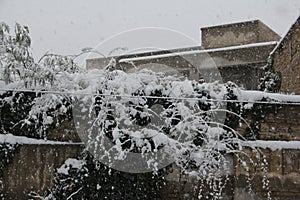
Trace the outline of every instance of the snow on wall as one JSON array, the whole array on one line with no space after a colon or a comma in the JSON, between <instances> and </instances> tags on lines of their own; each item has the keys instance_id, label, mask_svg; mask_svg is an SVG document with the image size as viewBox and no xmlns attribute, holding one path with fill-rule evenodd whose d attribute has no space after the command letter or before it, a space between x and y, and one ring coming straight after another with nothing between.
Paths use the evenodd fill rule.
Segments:
<instances>
[{"instance_id":1,"label":"snow on wall","mask_svg":"<svg viewBox=\"0 0 300 200\"><path fill-rule=\"evenodd\" d=\"M42 144L59 145L68 145L73 144L77 145L82 143L77 143L63 142L47 140L39 139L30 138L22 136L17 136L10 134L0 134L0 145L1 143L16 144Z\"/></svg>"},{"instance_id":2,"label":"snow on wall","mask_svg":"<svg viewBox=\"0 0 300 200\"><path fill-rule=\"evenodd\" d=\"M271 149L272 151L286 149L299 149L300 151L300 141L269 141L258 140L254 141L245 141L243 142L243 146L258 147L266 149L267 148Z\"/></svg>"}]
</instances>

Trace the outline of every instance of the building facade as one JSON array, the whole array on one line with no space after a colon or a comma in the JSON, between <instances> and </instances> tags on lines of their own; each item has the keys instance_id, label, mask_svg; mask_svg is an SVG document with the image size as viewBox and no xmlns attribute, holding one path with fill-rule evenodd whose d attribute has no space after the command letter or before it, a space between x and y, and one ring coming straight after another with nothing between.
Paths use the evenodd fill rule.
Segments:
<instances>
[{"instance_id":1,"label":"building facade","mask_svg":"<svg viewBox=\"0 0 300 200\"><path fill-rule=\"evenodd\" d=\"M282 38L272 53L273 62L273 66L275 71L281 73L281 92L287 93L291 93L300 94L300 16L296 21L289 30L287 34Z\"/></svg>"},{"instance_id":2,"label":"building facade","mask_svg":"<svg viewBox=\"0 0 300 200\"><path fill-rule=\"evenodd\" d=\"M202 45L193 47L150 52L136 54L122 55L114 57L117 68L128 72L138 69L147 68L157 72L167 72L180 74L190 79L195 80L203 79L208 82L217 80L221 82L231 81L246 89L256 89L263 74L262 66L266 65L270 52L273 50L280 38L274 31L258 20L201 28L202 36ZM88 69L97 68L104 68L112 58L97 58L87 60L86 65ZM216 77L211 76L217 73Z\"/></svg>"}]
</instances>

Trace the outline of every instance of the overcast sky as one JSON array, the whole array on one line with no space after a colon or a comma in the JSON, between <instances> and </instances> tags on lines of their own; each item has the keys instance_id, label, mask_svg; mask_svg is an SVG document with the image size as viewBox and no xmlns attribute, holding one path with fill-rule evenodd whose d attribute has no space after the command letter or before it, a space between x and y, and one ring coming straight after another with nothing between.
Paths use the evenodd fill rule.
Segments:
<instances>
[{"instance_id":1,"label":"overcast sky","mask_svg":"<svg viewBox=\"0 0 300 200\"><path fill-rule=\"evenodd\" d=\"M0 0L0 21L8 22L11 26L16 22L29 26L31 35L33 42L33 52L37 58L47 51L63 54L69 54L78 53L83 47L96 47L105 54L116 47L125 47L134 44L134 48L144 48L148 47L163 48L171 48L181 46L196 45L200 44L200 27L255 19L259 19L270 27L280 35L284 35L290 26L293 24L300 13L300 0L294 0L181 0L75 0L25 0ZM160 27L163 29L143 29L140 27ZM112 36L118 34L119 40ZM119 44L119 42L123 40L124 44ZM112 42L112 40L118 40L118 42ZM110 44L105 46L105 42Z\"/></svg>"}]
</instances>

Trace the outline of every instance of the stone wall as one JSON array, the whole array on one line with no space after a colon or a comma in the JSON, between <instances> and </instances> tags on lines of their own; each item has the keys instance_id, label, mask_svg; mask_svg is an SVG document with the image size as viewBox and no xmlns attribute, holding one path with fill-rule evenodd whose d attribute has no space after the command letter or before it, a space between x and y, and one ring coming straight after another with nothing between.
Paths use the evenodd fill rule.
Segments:
<instances>
[{"instance_id":1,"label":"stone wall","mask_svg":"<svg viewBox=\"0 0 300 200\"><path fill-rule=\"evenodd\" d=\"M281 106L276 114L270 114L265 117L261 124L261 132L260 139L265 140L273 140L294 141L300 141L300 106L285 105Z\"/></svg>"},{"instance_id":2,"label":"stone wall","mask_svg":"<svg viewBox=\"0 0 300 200\"><path fill-rule=\"evenodd\" d=\"M200 189L201 191L202 199L212 199L211 193L212 189L204 181L202 182L194 178L189 177L180 172L179 168L173 163L173 171L165 177L166 185L161 189L165 192L162 193L162 199L174 200L181 199L187 199L185 200L194 199L200 199ZM224 183L226 178L226 184L221 184L218 186L226 186L222 190L222 199L227 200L232 200L234 196L234 161L233 154L225 156L227 160L231 165L230 171L223 172L229 176L227 177L223 176L222 182ZM215 189L218 190L219 188Z\"/></svg>"},{"instance_id":3,"label":"stone wall","mask_svg":"<svg viewBox=\"0 0 300 200\"><path fill-rule=\"evenodd\" d=\"M68 157L76 157L81 151L83 147L80 145L73 145L23 145L18 147L12 162L4 168L3 185L3 190L6 195L7 199L28 199L26 193L33 191L41 193L52 186L55 169L61 166ZM300 198L300 158L300 149L279 148L274 150L260 148L261 153L260 156L265 155L268 170L266 174L272 197L283 200ZM282 106L276 113L267 115L262 122L261 129L261 140L296 140L300 141L300 106ZM253 166L248 158L244 158L250 168L250 176L254 175L251 184L255 193L252 195L248 194L247 189L248 186L246 172L234 155L232 165L232 172L228 184L224 190L224 199L256 199L266 196L267 192L263 187L262 180L264 175L260 169L261 165ZM167 183L163 189L162 196L163 199L196 199L200 188L201 182L187 177L181 174L175 167L173 173L169 174L166 178ZM248 154L250 158L259 164L262 161L257 161L256 153L253 153L249 148L245 148L244 152Z\"/></svg>"},{"instance_id":4,"label":"stone wall","mask_svg":"<svg viewBox=\"0 0 300 200\"><path fill-rule=\"evenodd\" d=\"M249 176L252 180L250 181L254 194L247 198L255 200L261 198L266 199L268 190L263 187L263 180L264 176L267 178L269 190L271 194L272 199L284 200L293 199L300 199L300 170L299 166L300 162L300 150L296 149L284 149L272 150L267 148L265 149L260 148L261 156L264 154L267 165L267 173L263 173L261 169L261 161L258 161L256 153L254 153L248 148L243 150L254 162L260 164L255 166L250 162L250 159L246 158L246 163L249 167L250 176ZM242 165L237 160L235 156L235 181L234 185L235 197L234 199L238 199L242 196L248 195L246 189L248 187L247 178L248 173Z\"/></svg>"},{"instance_id":5,"label":"stone wall","mask_svg":"<svg viewBox=\"0 0 300 200\"><path fill-rule=\"evenodd\" d=\"M299 88L300 82L300 17L299 17L285 37L282 40L272 55L274 60L274 67L275 71L280 72L282 77L281 86L281 91L287 93L291 93L300 94L300 86Z\"/></svg>"},{"instance_id":6,"label":"stone wall","mask_svg":"<svg viewBox=\"0 0 300 200\"><path fill-rule=\"evenodd\" d=\"M267 171L266 176L268 180L272 198L281 200L294 199L300 199L300 149L288 148L283 148L273 145L272 149L268 148L259 148L260 156L265 155L267 166ZM294 105L282 105L273 114L266 114L266 116L261 123L260 136L260 140L272 142L283 141L300 141L300 106ZM250 175L254 177L252 181L253 190L256 194L251 196L246 192L245 188L247 188L246 178L247 173L242 164L237 161L237 157L235 155L235 199L247 198L248 199L257 199L266 195L266 190L263 189L262 182L264 174L261 170L262 165L255 166L251 164L250 159L243 156L247 162L246 162L249 167ZM252 152L250 148L246 148L243 150L253 161L261 164L262 162L257 159L257 153Z\"/></svg>"},{"instance_id":7,"label":"stone wall","mask_svg":"<svg viewBox=\"0 0 300 200\"><path fill-rule=\"evenodd\" d=\"M201 28L202 38L202 47L206 49L217 48L232 46L247 44L264 42L273 41L278 41L281 37L264 24L258 20L251 21L236 23L207 27Z\"/></svg>"},{"instance_id":8,"label":"stone wall","mask_svg":"<svg viewBox=\"0 0 300 200\"><path fill-rule=\"evenodd\" d=\"M258 154L247 147L243 147L243 154L235 154L233 157L232 172L230 179L224 191L223 199L237 199L235 200L245 199L254 200L267 198L268 191L270 191L272 199L283 200L300 199L300 149L288 148L284 148L272 145L272 148L264 148L257 146ZM285 105L280 107L275 113L267 114L261 123L260 140L272 142L283 141L300 141L300 106L289 106ZM166 177L167 183L164 189L164 199L196 199L199 192L199 186L200 182L192 178L188 178L175 169L173 172ZM263 181L264 175L269 183L268 185L269 189L263 188ZM266 162L266 173L263 172L262 168L263 158ZM250 194L248 192L250 182L254 193ZM238 131L243 132L246 126L242 126ZM245 163L238 162L238 155ZM245 170L244 163L249 167L248 171ZM247 177L251 179L249 183L249 181ZM249 119L246 120L250 123Z\"/></svg>"},{"instance_id":9,"label":"stone wall","mask_svg":"<svg viewBox=\"0 0 300 200\"><path fill-rule=\"evenodd\" d=\"M4 167L3 172L3 192L7 200L24 200L28 199L28 194L32 191L42 194L53 185L55 170L61 166L67 158L72 157L76 157L82 152L83 146L76 144L50 145L52 144L46 145L43 144L39 145L25 144L21 145L17 148L11 163Z\"/></svg>"}]
</instances>

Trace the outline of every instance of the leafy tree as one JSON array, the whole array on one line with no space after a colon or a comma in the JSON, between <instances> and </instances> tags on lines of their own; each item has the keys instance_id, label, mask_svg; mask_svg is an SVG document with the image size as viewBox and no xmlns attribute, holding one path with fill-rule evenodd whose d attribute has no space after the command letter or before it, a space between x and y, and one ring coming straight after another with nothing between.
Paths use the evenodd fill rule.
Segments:
<instances>
[{"instance_id":1,"label":"leafy tree","mask_svg":"<svg viewBox=\"0 0 300 200\"><path fill-rule=\"evenodd\" d=\"M273 59L272 54L268 59L268 61L266 65L264 67L264 75L260 82L259 89L259 90L267 92L278 92L280 88L281 84L281 75L279 72L275 72L275 70L273 64Z\"/></svg>"},{"instance_id":2,"label":"leafy tree","mask_svg":"<svg viewBox=\"0 0 300 200\"><path fill-rule=\"evenodd\" d=\"M8 24L0 23L0 37L1 41L2 51L0 55L0 62L2 77L6 84L16 81L21 80L26 80L27 70L34 65L34 61L31 54L30 50L31 40L29 36L29 32L28 27L19 25L21 24L16 23L15 28L15 34L10 36L10 30Z\"/></svg>"},{"instance_id":3,"label":"leafy tree","mask_svg":"<svg viewBox=\"0 0 300 200\"><path fill-rule=\"evenodd\" d=\"M42 92L50 90L59 92L66 88L61 86L69 79L71 79L70 75L78 72L79 68L74 62L71 56L63 56L52 54L46 54L36 63L33 58L30 50L31 40L29 36L29 32L28 27L16 23L15 27L14 34L10 34L9 26L4 23L0 23L0 42L1 46L0 59L0 83L7 92L0 93L0 130L4 133L11 133L17 135L21 134L25 136L40 138L46 138L48 128L59 124L69 118L71 114L71 99L69 95L59 94L55 95ZM20 90L20 92L14 92L14 90ZM24 88L28 91L23 92ZM65 79L63 83L60 80Z\"/></svg>"}]
</instances>

